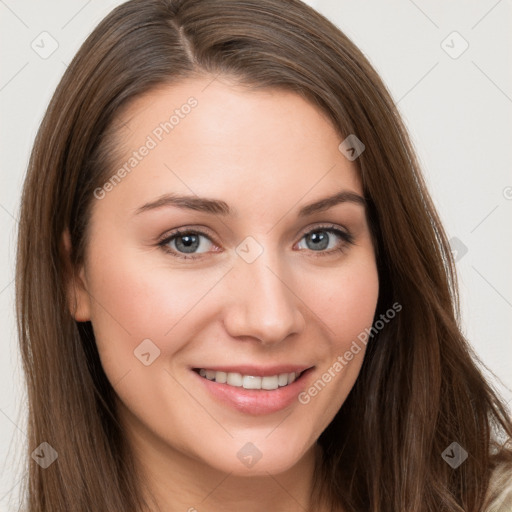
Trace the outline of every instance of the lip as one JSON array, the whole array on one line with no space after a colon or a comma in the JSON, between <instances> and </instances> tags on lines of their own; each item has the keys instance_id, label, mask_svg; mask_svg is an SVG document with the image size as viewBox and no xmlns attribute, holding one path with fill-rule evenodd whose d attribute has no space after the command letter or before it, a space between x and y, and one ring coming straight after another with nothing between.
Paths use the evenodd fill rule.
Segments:
<instances>
[{"instance_id":1,"label":"lip","mask_svg":"<svg viewBox=\"0 0 512 512\"><path fill-rule=\"evenodd\" d=\"M304 390L314 367L302 366L289 366L258 367L250 366L209 366L204 368L210 370L241 373L245 375L266 376L276 375L280 373L303 372L292 384L273 390L248 390L242 387L236 387L211 381L201 376L191 368L192 375L198 380L198 384L204 386L206 392L219 402L245 414L257 416L278 412L298 402L297 398L300 392Z\"/></svg>"}]
</instances>

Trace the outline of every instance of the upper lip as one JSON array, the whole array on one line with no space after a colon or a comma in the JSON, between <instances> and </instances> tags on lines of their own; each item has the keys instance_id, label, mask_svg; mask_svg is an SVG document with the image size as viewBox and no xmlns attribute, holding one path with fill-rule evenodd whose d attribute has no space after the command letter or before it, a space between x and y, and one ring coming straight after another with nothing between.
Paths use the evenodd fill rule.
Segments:
<instances>
[{"instance_id":1,"label":"upper lip","mask_svg":"<svg viewBox=\"0 0 512 512\"><path fill-rule=\"evenodd\" d=\"M311 365L283 365L265 366L245 365L231 366L206 364L208 365L193 367L198 370L201 369L217 371L228 373L239 373L243 375L256 376L272 376L287 373L300 373L312 367Z\"/></svg>"}]
</instances>

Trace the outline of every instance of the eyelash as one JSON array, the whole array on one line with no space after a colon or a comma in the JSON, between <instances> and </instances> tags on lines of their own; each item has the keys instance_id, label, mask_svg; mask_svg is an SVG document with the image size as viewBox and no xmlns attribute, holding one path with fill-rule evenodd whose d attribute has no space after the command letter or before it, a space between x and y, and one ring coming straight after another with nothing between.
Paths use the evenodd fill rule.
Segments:
<instances>
[{"instance_id":1,"label":"eyelash","mask_svg":"<svg viewBox=\"0 0 512 512\"><path fill-rule=\"evenodd\" d=\"M345 245L354 245L354 236L348 232L343 231L333 225L320 225L302 234L300 240L308 235L319 231L323 231L335 234L342 239L342 246L326 251L310 251L316 253L313 257L319 257L328 256L337 253L344 253L346 249ZM183 230L177 229L169 234L162 240L158 244L165 252L175 257L186 260L193 260L201 258L204 253L200 253L197 255L187 255L175 251L169 248L168 245L174 239L184 235L191 235L189 234L204 236L214 243L208 234L200 230L189 229Z\"/></svg>"}]
</instances>

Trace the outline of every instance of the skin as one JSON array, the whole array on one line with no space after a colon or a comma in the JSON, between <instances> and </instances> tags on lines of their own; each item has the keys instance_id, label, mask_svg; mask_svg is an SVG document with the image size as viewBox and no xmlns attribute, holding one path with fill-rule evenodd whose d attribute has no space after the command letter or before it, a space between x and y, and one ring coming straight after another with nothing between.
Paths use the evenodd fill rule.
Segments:
<instances>
[{"instance_id":1,"label":"skin","mask_svg":"<svg viewBox=\"0 0 512 512\"><path fill-rule=\"evenodd\" d=\"M76 321L91 320L102 365L118 397L120 420L157 504L165 511L262 510L289 511L307 507L315 458L319 456L318 438L340 408L358 376L365 347L305 406L296 400L284 410L259 416L243 413L214 399L189 368L226 364L302 364L313 368L303 388L315 383L373 320L379 287L375 256L364 206L349 201L304 218L297 217L298 208L342 190L363 194L356 167L337 148L342 140L323 113L296 93L279 90L251 90L225 78L203 77L159 88L136 99L122 115L123 128L117 133L124 156L115 164L116 171L172 111L194 96L199 104L102 199L94 199L85 264L69 285L70 305ZM224 200L237 214L230 218L171 206L136 214L137 208L170 192ZM177 227L206 230L210 239L201 237L198 259L183 260L158 247L158 241ZM319 250L307 243L305 235L326 223L353 234L353 245L328 231L329 248ZM262 254L250 264L237 254L236 247L250 235L264 248ZM161 354L147 367L133 355L143 339L151 339ZM262 458L249 469L236 455L248 441L261 451ZM178 252L176 241L167 246ZM64 241L69 251L69 237L65 233ZM326 254L338 246L344 250Z\"/></svg>"}]
</instances>

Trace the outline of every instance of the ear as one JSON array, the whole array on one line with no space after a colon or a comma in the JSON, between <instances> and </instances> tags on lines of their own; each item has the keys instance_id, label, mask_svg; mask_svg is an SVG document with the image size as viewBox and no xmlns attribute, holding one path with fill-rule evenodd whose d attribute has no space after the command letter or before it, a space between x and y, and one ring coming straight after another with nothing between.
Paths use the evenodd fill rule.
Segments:
<instances>
[{"instance_id":1,"label":"ear","mask_svg":"<svg viewBox=\"0 0 512 512\"><path fill-rule=\"evenodd\" d=\"M87 284L83 265L80 269L74 268L71 261L71 257L72 247L70 234L68 229L66 228L62 235L61 242L61 247L62 259L64 266L65 286L68 306L71 314L77 322L84 322L90 320L91 303L89 294L87 290Z\"/></svg>"}]
</instances>

